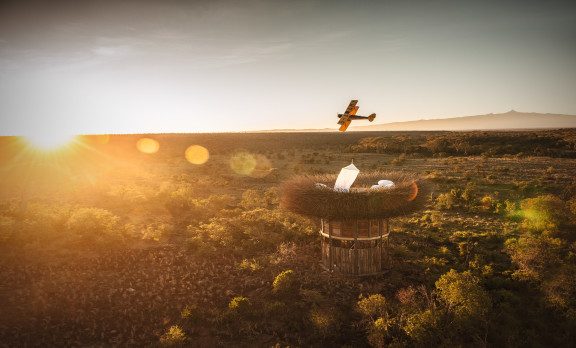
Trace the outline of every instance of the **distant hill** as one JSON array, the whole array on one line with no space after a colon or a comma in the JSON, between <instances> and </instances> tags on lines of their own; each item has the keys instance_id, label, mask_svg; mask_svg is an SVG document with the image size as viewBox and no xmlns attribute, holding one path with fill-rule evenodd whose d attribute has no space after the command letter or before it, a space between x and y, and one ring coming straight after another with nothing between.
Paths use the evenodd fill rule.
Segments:
<instances>
[{"instance_id":1,"label":"distant hill","mask_svg":"<svg viewBox=\"0 0 576 348\"><path fill-rule=\"evenodd\" d=\"M436 119L402 122L397 122L381 124L361 125L354 125L354 123L359 124L365 124L365 122L353 122L348 131L434 131L447 130L451 131L462 130L512 130L543 129L576 128L576 115L551 114L531 113L517 112L512 110L506 113L470 116L442 119Z\"/></svg>"}]
</instances>

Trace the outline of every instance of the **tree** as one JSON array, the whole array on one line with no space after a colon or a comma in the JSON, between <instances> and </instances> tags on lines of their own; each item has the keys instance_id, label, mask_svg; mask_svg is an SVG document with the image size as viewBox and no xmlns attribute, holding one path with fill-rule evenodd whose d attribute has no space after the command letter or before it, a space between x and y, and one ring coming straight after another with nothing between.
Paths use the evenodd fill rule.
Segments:
<instances>
[{"instance_id":1,"label":"tree","mask_svg":"<svg viewBox=\"0 0 576 348\"><path fill-rule=\"evenodd\" d=\"M513 274L518 278L524 280L529 280L538 281L542 280L545 273L552 268L559 266L562 262L563 254L565 254L565 241L544 234L537 236L528 235L517 239L510 239L506 241L506 246L513 262L518 266L519 270Z\"/></svg>"},{"instance_id":2,"label":"tree","mask_svg":"<svg viewBox=\"0 0 576 348\"><path fill-rule=\"evenodd\" d=\"M439 299L443 301L447 306L448 311L454 313L457 318L467 319L468 318L484 318L490 310L491 306L491 301L487 293L479 284L479 279L473 275L468 271L460 273L452 269L447 273L441 276L439 280L435 283Z\"/></svg>"}]
</instances>

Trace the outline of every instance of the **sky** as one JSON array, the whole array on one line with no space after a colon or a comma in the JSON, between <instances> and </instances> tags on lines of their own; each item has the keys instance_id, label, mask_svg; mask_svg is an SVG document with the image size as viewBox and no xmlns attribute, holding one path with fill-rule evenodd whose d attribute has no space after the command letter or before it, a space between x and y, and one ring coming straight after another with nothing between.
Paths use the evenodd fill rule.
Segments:
<instances>
[{"instance_id":1,"label":"sky","mask_svg":"<svg viewBox=\"0 0 576 348\"><path fill-rule=\"evenodd\" d=\"M576 115L576 6L570 1L512 0L508 1L426 0L371 1L257 0L65 0L41 1L2 1L0 8L0 135L18 135L47 132L67 132L76 134L225 132L276 129L303 129L338 128L336 114L343 112L351 99L359 99L359 115L377 114L375 124L517 111Z\"/></svg>"}]
</instances>

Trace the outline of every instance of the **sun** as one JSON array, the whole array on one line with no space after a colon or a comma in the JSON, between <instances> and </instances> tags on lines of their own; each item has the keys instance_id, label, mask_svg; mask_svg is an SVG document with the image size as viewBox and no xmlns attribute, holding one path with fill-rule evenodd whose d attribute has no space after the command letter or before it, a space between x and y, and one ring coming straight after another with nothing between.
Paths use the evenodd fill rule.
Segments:
<instances>
[{"instance_id":1,"label":"sun","mask_svg":"<svg viewBox=\"0 0 576 348\"><path fill-rule=\"evenodd\" d=\"M28 144L35 148L39 150L46 151L51 151L59 149L64 147L74 142L76 137L77 136L72 134L63 132L47 131L47 132L24 135L23 138Z\"/></svg>"}]
</instances>

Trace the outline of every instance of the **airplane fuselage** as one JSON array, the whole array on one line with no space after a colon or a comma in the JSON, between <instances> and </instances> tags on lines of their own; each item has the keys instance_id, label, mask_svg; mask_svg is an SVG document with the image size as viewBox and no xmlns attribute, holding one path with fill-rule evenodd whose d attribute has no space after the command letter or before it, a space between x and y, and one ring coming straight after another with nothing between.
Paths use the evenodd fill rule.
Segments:
<instances>
[{"instance_id":1,"label":"airplane fuselage","mask_svg":"<svg viewBox=\"0 0 576 348\"><path fill-rule=\"evenodd\" d=\"M367 119L370 117L368 116L353 115L349 115L348 118L352 120L356 120ZM338 118L340 118L344 115L342 114L338 114Z\"/></svg>"}]
</instances>

